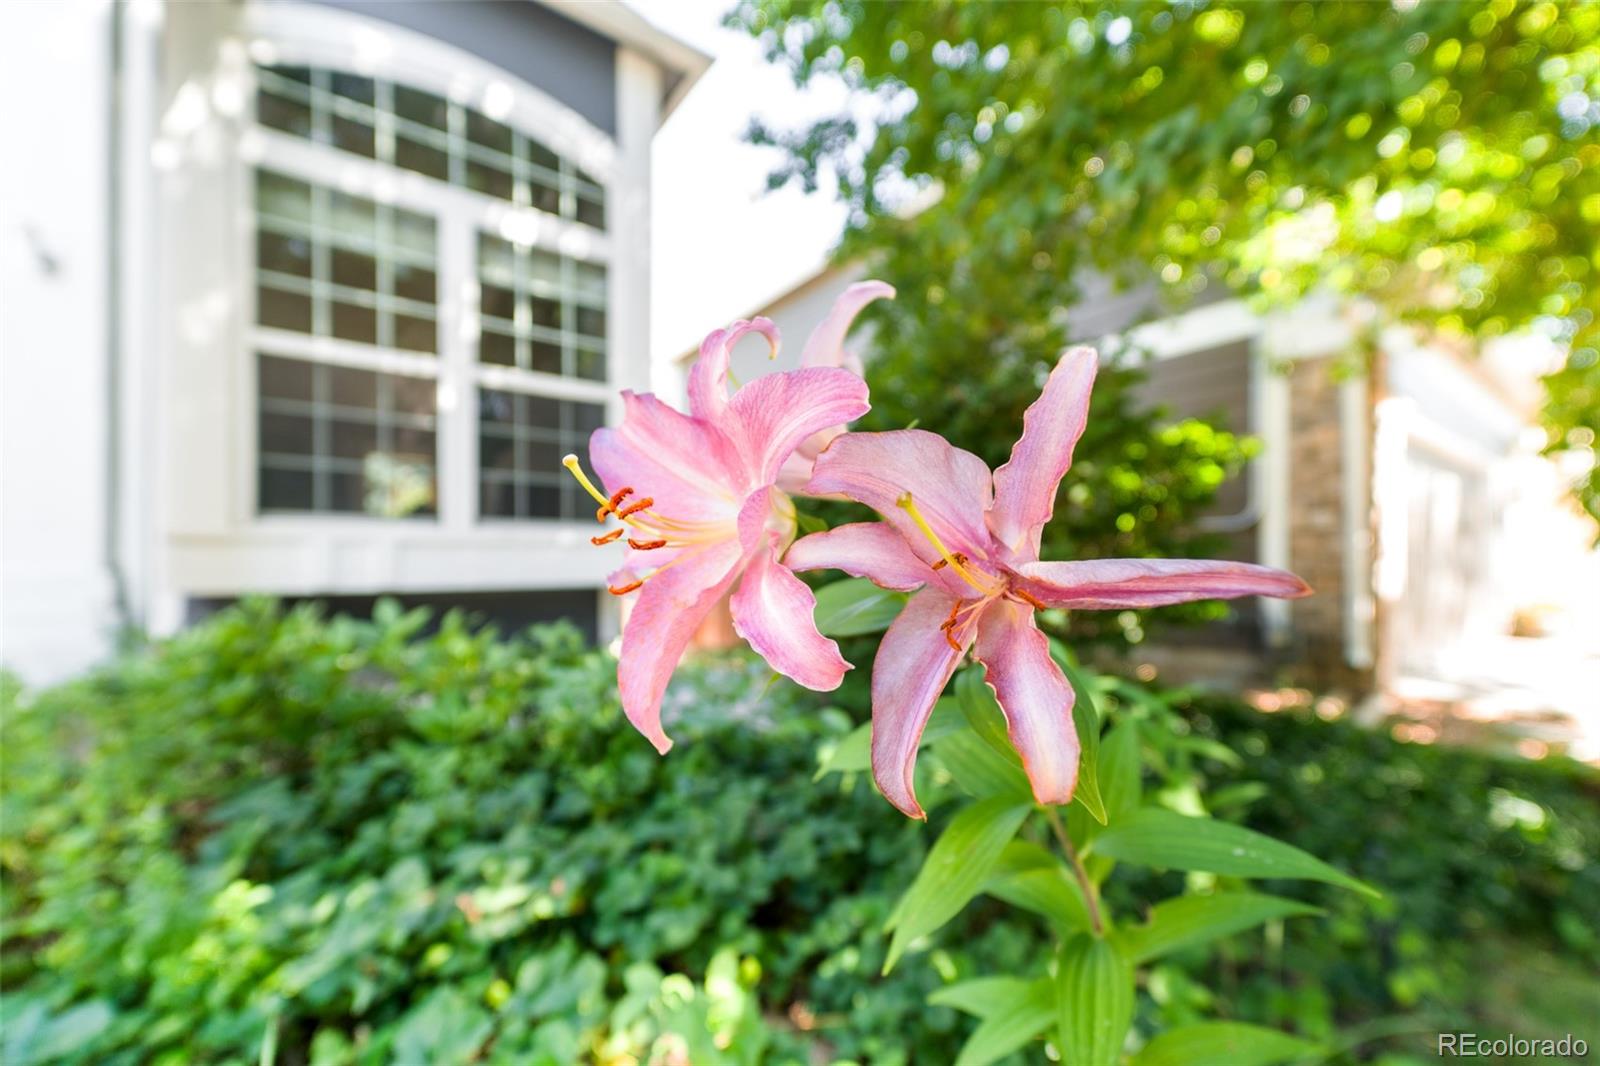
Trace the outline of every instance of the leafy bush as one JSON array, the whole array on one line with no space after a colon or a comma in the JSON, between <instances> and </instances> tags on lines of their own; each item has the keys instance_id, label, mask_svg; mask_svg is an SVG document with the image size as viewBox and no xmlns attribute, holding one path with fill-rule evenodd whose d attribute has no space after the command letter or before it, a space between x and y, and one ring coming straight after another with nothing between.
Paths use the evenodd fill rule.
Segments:
<instances>
[{"instance_id":1,"label":"leafy bush","mask_svg":"<svg viewBox=\"0 0 1600 1066\"><path fill-rule=\"evenodd\" d=\"M907 972L866 993L883 953L874 932L922 854L918 829L879 801L810 786L816 745L848 724L763 687L742 660L701 668L678 718L679 750L663 761L624 726L614 694L614 662L560 627L505 641L449 615L435 635L420 637L426 617L385 606L371 624L250 602L90 678L34 697L6 694L7 775L3 824L6 1062L255 1062L265 1044L279 1062L493 1061L565 1063L667 1053L689 1033L691 1061L753 1061L763 1047L791 1058L819 1038L800 1031L821 1019L834 1050L894 1061L908 1031L930 1047L956 1038L953 1011L925 1017L922 1000L937 976ZM972 942L971 952L1004 950L1004 935Z\"/></svg>"},{"instance_id":2,"label":"leafy bush","mask_svg":"<svg viewBox=\"0 0 1600 1066\"><path fill-rule=\"evenodd\" d=\"M859 772L813 782L817 753L837 753L854 720L732 658L699 664L675 688L669 715L679 747L661 760L621 720L610 659L558 627L504 640L449 616L429 635L424 616L383 607L371 623L249 602L81 681L35 695L4 689L5 784L0 815L3 1062L363 1062L659 1062L952 1061L973 1023L926 996L973 975L1028 971L1048 943L1048 928L979 897L954 923L906 948L921 957L881 977L888 914L948 817L949 772L928 756L920 791L936 824L926 830L894 813ZM1411 1028L1488 1017L1484 950L1600 965L1594 930L1600 927L1600 784L1585 769L1408 745L1338 722L1253 712L1225 699L1166 697L1108 680L1111 722L1140 721L1146 793L1178 811L1208 795L1211 812L1292 841L1387 892L1381 905L1287 881L1268 890L1321 904L1331 915L1169 956L1140 990L1137 1025L1145 1035L1207 1015L1270 1020L1314 1038L1406 1014ZM1180 877L1119 865L1105 889L1117 910L1177 888ZM1517 992L1530 1007L1548 1006L1561 990L1543 977ZM833 695L849 707L865 695L848 687ZM1595 988L1574 978L1573 1004Z\"/></svg>"}]
</instances>

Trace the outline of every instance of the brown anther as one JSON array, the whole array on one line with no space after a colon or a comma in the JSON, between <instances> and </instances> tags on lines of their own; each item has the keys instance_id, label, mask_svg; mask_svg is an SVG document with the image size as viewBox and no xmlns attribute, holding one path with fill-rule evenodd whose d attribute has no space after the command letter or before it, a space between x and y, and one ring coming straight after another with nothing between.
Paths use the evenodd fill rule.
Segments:
<instances>
[{"instance_id":1,"label":"brown anther","mask_svg":"<svg viewBox=\"0 0 1600 1066\"><path fill-rule=\"evenodd\" d=\"M634 490L630 487L624 487L620 489L609 498L608 506L615 510L624 498L633 493Z\"/></svg>"},{"instance_id":2,"label":"brown anther","mask_svg":"<svg viewBox=\"0 0 1600 1066\"><path fill-rule=\"evenodd\" d=\"M656 549L666 546L668 542L666 539L660 539L645 541L629 538L627 542L630 547L634 549L643 551Z\"/></svg>"},{"instance_id":3,"label":"brown anther","mask_svg":"<svg viewBox=\"0 0 1600 1066\"><path fill-rule=\"evenodd\" d=\"M1043 610L1048 609L1046 604L1024 590L1019 588L1014 587L1008 590L1011 595L1018 598L1039 610Z\"/></svg>"},{"instance_id":4,"label":"brown anther","mask_svg":"<svg viewBox=\"0 0 1600 1066\"><path fill-rule=\"evenodd\" d=\"M931 569L935 571L941 570L948 565L948 560L942 558L931 565Z\"/></svg>"},{"instance_id":5,"label":"brown anther","mask_svg":"<svg viewBox=\"0 0 1600 1066\"><path fill-rule=\"evenodd\" d=\"M956 562L964 567L969 562L969 558L963 553L958 551L953 553L953 557Z\"/></svg>"},{"instance_id":6,"label":"brown anther","mask_svg":"<svg viewBox=\"0 0 1600 1066\"><path fill-rule=\"evenodd\" d=\"M963 650L961 645L954 636L952 630L946 628L945 633L945 637L952 649L958 652Z\"/></svg>"},{"instance_id":7,"label":"brown anther","mask_svg":"<svg viewBox=\"0 0 1600 1066\"><path fill-rule=\"evenodd\" d=\"M602 505L597 509L595 517L597 522L603 523L608 515L612 513L613 507L608 503Z\"/></svg>"},{"instance_id":8,"label":"brown anther","mask_svg":"<svg viewBox=\"0 0 1600 1066\"><path fill-rule=\"evenodd\" d=\"M621 596L641 588L644 584L643 580L637 580L620 587L608 587L608 592L616 596Z\"/></svg>"},{"instance_id":9,"label":"brown anther","mask_svg":"<svg viewBox=\"0 0 1600 1066\"><path fill-rule=\"evenodd\" d=\"M619 528L601 536L596 536L591 538L591 543L596 546L600 546L608 544L616 540L624 534L625 529Z\"/></svg>"},{"instance_id":10,"label":"brown anther","mask_svg":"<svg viewBox=\"0 0 1600 1066\"><path fill-rule=\"evenodd\" d=\"M652 497L644 497L636 502L616 512L619 519L625 519L631 515L640 511L649 509L655 503Z\"/></svg>"}]
</instances>

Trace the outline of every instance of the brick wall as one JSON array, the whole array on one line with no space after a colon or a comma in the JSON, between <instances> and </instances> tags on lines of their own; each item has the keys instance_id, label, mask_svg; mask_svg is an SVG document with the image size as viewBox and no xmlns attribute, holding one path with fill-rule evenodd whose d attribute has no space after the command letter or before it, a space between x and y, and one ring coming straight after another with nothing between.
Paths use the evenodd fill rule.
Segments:
<instances>
[{"instance_id":1,"label":"brick wall","mask_svg":"<svg viewBox=\"0 0 1600 1066\"><path fill-rule=\"evenodd\" d=\"M1335 372L1337 356L1294 361L1289 372L1290 444L1290 567L1313 587L1315 595L1291 603L1291 612L1294 646L1288 663L1296 679L1316 688L1336 687L1364 693L1373 687L1372 670L1351 668L1346 659L1344 627L1347 593L1343 567L1345 548L1341 532L1343 497L1343 433L1339 409L1340 380ZM1371 396L1363 407L1367 417L1357 431L1371 436Z\"/></svg>"}]
</instances>

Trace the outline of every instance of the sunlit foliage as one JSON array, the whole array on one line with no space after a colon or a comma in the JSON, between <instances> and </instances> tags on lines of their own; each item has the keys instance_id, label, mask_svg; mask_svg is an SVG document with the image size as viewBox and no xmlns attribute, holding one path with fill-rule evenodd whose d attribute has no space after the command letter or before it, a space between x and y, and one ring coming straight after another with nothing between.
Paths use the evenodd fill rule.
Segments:
<instances>
[{"instance_id":1,"label":"sunlit foliage","mask_svg":"<svg viewBox=\"0 0 1600 1066\"><path fill-rule=\"evenodd\" d=\"M939 353L984 338L990 347L1045 344L1039 308L1070 306L1089 267L1129 281L1153 281L1178 301L1220 284L1268 301L1290 301L1319 286L1370 297L1389 313L1438 331L1486 337L1527 328L1571 344L1567 363L1547 379L1550 445L1592 451L1600 424L1600 241L1600 5L1510 2L1064 4L742 0L730 21L758 36L801 83L836 75L871 98L871 105L800 130L755 129L755 139L786 150L774 182L834 183L852 211L846 252L875 249L887 258L880 274L902 287L895 329ZM1581 490L1590 511L1600 516L1600 472Z\"/></svg>"}]
</instances>

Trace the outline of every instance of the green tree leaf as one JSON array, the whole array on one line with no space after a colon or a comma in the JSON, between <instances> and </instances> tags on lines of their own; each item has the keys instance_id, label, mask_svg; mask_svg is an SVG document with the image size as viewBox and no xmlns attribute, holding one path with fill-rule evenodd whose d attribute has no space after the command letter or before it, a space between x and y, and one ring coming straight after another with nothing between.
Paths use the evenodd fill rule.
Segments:
<instances>
[{"instance_id":1,"label":"green tree leaf","mask_svg":"<svg viewBox=\"0 0 1600 1066\"><path fill-rule=\"evenodd\" d=\"M919 873L891 915L887 928L893 933L883 972L887 973L912 942L937 929L959 912L976 893L1031 809L1006 796L976 802L955 815L929 853Z\"/></svg>"},{"instance_id":2,"label":"green tree leaf","mask_svg":"<svg viewBox=\"0 0 1600 1066\"><path fill-rule=\"evenodd\" d=\"M1330 883L1378 898L1379 891L1294 847L1231 823L1180 815L1167 810L1146 807L1110 828L1091 843L1093 853L1136 864L1160 868L1206 871L1240 877L1308 879Z\"/></svg>"},{"instance_id":3,"label":"green tree leaf","mask_svg":"<svg viewBox=\"0 0 1600 1066\"><path fill-rule=\"evenodd\" d=\"M1064 945L1059 955L1057 978L1057 1002L1061 1061L1079 1066L1116 1066L1134 1011L1134 980L1132 968L1111 942L1080 933Z\"/></svg>"},{"instance_id":4,"label":"green tree leaf","mask_svg":"<svg viewBox=\"0 0 1600 1066\"><path fill-rule=\"evenodd\" d=\"M1272 1029L1232 1022L1204 1022L1174 1028L1153 1038L1133 1059L1133 1066L1268 1066L1321 1053L1323 1049L1319 1045Z\"/></svg>"},{"instance_id":5,"label":"green tree leaf","mask_svg":"<svg viewBox=\"0 0 1600 1066\"><path fill-rule=\"evenodd\" d=\"M1059 932L1065 934L1088 929L1091 924L1080 888L1065 864L1044 849L1027 842L1013 841L1002 854L982 891L1014 906L1045 916Z\"/></svg>"},{"instance_id":6,"label":"green tree leaf","mask_svg":"<svg viewBox=\"0 0 1600 1066\"><path fill-rule=\"evenodd\" d=\"M1154 906L1148 922L1119 930L1116 936L1125 954L1135 965L1182 948L1221 938L1273 919L1322 913L1320 909L1298 901L1262 894L1243 892L1224 892L1206 896L1188 895L1168 900Z\"/></svg>"},{"instance_id":7,"label":"green tree leaf","mask_svg":"<svg viewBox=\"0 0 1600 1066\"><path fill-rule=\"evenodd\" d=\"M825 636L837 638L884 632L898 615L906 600L905 594L879 588L866 578L851 578L828 584L817 590L814 617L818 630Z\"/></svg>"}]
</instances>

